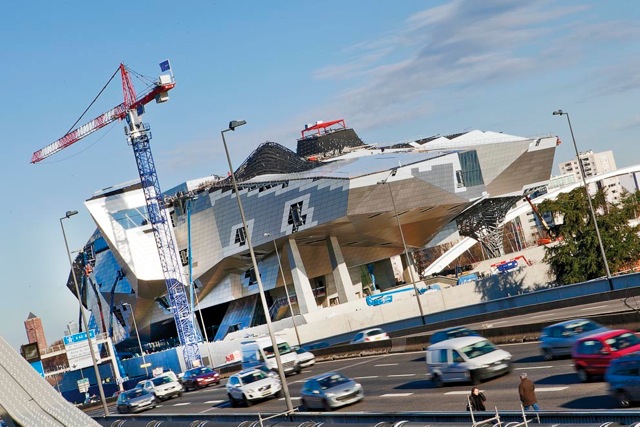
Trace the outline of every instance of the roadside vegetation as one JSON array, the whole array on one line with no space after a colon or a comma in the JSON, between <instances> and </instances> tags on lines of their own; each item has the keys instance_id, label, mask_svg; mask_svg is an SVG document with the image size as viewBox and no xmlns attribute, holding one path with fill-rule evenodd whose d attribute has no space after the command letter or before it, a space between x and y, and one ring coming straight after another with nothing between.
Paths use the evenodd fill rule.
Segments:
<instances>
[{"instance_id":1,"label":"roadside vegetation","mask_svg":"<svg viewBox=\"0 0 640 427\"><path fill-rule=\"evenodd\" d=\"M556 220L558 235L562 237L557 244L547 246L544 261L550 265L550 270L560 285L581 282L605 276L605 270L596 232L583 186L570 192L559 195L557 199L544 201L539 206L540 212L551 212ZM596 214L599 229L611 274L631 269L637 266L640 259L640 239L637 219L640 212L640 192L623 195L622 201L616 205L606 204L605 193L601 189L591 198Z\"/></svg>"}]
</instances>

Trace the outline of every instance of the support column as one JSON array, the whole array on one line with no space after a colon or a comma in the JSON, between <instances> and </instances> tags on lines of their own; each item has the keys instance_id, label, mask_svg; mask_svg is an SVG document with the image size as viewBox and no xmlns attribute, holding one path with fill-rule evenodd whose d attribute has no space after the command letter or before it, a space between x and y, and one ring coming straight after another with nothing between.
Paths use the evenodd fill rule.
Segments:
<instances>
[{"instance_id":1,"label":"support column","mask_svg":"<svg viewBox=\"0 0 640 427\"><path fill-rule=\"evenodd\" d=\"M297 298L299 310L301 315L316 311L319 309L316 303L307 274L302 261L295 239L289 239L287 247L288 258Z\"/></svg>"},{"instance_id":2,"label":"support column","mask_svg":"<svg viewBox=\"0 0 640 427\"><path fill-rule=\"evenodd\" d=\"M340 303L345 303L357 300L353 285L336 236L329 236L327 242L327 246L334 279Z\"/></svg>"}]
</instances>

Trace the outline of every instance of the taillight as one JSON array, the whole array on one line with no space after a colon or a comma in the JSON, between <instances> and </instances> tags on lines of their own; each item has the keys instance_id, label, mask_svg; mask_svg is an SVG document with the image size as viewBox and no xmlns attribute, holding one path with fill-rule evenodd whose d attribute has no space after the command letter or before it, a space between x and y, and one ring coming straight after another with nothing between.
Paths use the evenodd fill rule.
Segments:
<instances>
[{"instance_id":1,"label":"taillight","mask_svg":"<svg viewBox=\"0 0 640 427\"><path fill-rule=\"evenodd\" d=\"M369 342L372 340L368 337L366 337L365 340L365 342Z\"/></svg>"}]
</instances>

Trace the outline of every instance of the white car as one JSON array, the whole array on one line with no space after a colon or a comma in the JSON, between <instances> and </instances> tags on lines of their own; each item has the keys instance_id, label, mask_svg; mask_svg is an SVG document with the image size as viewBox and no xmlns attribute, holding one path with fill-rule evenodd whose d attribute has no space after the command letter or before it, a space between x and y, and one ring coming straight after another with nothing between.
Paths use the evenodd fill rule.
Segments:
<instances>
[{"instance_id":1,"label":"white car","mask_svg":"<svg viewBox=\"0 0 640 427\"><path fill-rule=\"evenodd\" d=\"M368 342L383 340L388 340L389 338L386 332L379 328L371 328L373 329L368 329L360 332L356 334L350 343L352 344Z\"/></svg>"},{"instance_id":2,"label":"white car","mask_svg":"<svg viewBox=\"0 0 640 427\"><path fill-rule=\"evenodd\" d=\"M175 379L175 374L173 375L162 374L149 380L144 380L139 382L136 387L145 389L154 395L158 400L166 400L176 396L181 396L183 392L182 384Z\"/></svg>"},{"instance_id":3,"label":"white car","mask_svg":"<svg viewBox=\"0 0 640 427\"><path fill-rule=\"evenodd\" d=\"M301 348L297 347L293 349L296 351L299 365L302 368L306 368L315 365L315 355L312 353Z\"/></svg>"},{"instance_id":4,"label":"white car","mask_svg":"<svg viewBox=\"0 0 640 427\"><path fill-rule=\"evenodd\" d=\"M227 394L232 407L236 407L239 402L243 402L246 406L250 406L256 401L268 398L282 396L282 386L279 379L266 375L263 371L256 369L246 369L229 377L226 386Z\"/></svg>"}]
</instances>

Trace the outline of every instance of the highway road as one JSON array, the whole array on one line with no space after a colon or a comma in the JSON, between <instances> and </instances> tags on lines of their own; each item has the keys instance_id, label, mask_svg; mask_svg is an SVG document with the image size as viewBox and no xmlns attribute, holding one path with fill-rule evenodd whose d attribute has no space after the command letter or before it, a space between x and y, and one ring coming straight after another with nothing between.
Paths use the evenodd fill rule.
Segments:
<instances>
[{"instance_id":1,"label":"highway road","mask_svg":"<svg viewBox=\"0 0 640 427\"><path fill-rule=\"evenodd\" d=\"M471 388L471 384L459 384L436 389L427 379L424 352L417 352L390 354L321 362L297 375L287 378L294 407L299 404L299 395L303 381L312 375L335 370L356 379L363 385L366 396L363 402L337 410L345 412L445 411L461 411L465 409L466 397ZM486 405L488 409L496 406L500 410L519 410L518 388L520 372L526 372L536 385L538 401L542 410L568 410L611 409L616 408L615 401L608 396L606 383L599 381L584 384L580 383L572 368L571 359L544 361L539 354L537 341L500 346L513 354L514 371L510 374L483 383L479 386L488 399ZM186 393L181 397L163 402L144 414L177 414L259 412L281 412L286 410L284 399L273 399L259 403L249 408L231 408L227 399L223 381L220 385ZM88 412L93 416L102 415L102 409ZM116 414L115 405L111 404L109 410Z\"/></svg>"}]
</instances>

